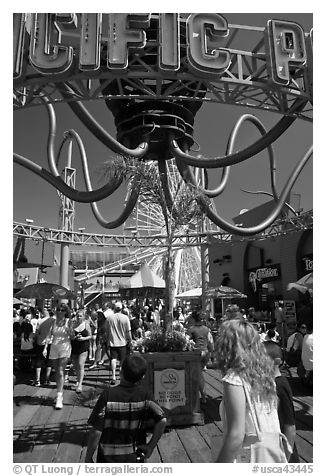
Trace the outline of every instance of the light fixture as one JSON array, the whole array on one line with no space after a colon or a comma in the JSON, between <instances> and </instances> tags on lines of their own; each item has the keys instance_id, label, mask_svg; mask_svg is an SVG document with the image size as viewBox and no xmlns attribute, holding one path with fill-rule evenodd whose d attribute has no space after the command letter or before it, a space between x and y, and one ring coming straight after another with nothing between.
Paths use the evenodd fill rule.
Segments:
<instances>
[{"instance_id":1,"label":"light fixture","mask_svg":"<svg viewBox=\"0 0 326 476\"><path fill-rule=\"evenodd\" d=\"M29 218L25 218L25 222L29 224L33 224L34 222L34 220Z\"/></svg>"}]
</instances>

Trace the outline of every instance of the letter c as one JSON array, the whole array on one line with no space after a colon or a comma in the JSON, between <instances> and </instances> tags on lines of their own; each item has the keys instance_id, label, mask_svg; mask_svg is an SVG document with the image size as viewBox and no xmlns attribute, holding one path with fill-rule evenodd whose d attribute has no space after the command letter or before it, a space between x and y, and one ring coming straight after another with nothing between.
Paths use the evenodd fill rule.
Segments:
<instances>
[{"instance_id":1,"label":"letter c","mask_svg":"<svg viewBox=\"0 0 326 476\"><path fill-rule=\"evenodd\" d=\"M226 20L222 15L214 13L194 13L189 16L187 20L187 44L188 42L187 54L189 65L194 74L205 75L209 77L213 75L220 74L229 68L230 61L230 54L227 50L219 49L218 44L221 38L228 35L228 25Z\"/></svg>"}]
</instances>

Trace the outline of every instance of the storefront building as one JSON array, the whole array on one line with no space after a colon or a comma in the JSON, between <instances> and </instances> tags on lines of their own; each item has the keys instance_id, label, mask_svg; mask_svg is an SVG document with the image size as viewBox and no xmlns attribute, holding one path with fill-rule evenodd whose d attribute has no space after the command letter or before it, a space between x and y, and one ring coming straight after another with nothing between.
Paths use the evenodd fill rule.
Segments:
<instances>
[{"instance_id":1,"label":"storefront building","mask_svg":"<svg viewBox=\"0 0 326 476\"><path fill-rule=\"evenodd\" d=\"M307 229L261 240L255 240L230 244L213 242L209 248L209 285L215 287L222 284L236 288L248 296L244 307L254 306L256 309L265 310L271 309L277 300L289 300L298 303L303 299L303 295L296 290L287 290L288 283L295 282L308 273L313 271L313 229Z\"/></svg>"}]
</instances>

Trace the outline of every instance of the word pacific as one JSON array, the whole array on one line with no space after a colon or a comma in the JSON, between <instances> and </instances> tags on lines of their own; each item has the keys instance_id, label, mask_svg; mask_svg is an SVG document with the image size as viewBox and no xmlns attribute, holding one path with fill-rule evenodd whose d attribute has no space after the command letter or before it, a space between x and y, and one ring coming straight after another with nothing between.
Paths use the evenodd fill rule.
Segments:
<instances>
[{"instance_id":1,"label":"word pacific","mask_svg":"<svg viewBox=\"0 0 326 476\"><path fill-rule=\"evenodd\" d=\"M149 29L152 14L113 13L107 14L94 13L70 14L56 13L36 13L30 14L14 13L14 22L13 75L16 80L24 74L28 62L35 70L44 75L61 74L76 66L81 71L94 71L103 66L103 60L108 69L117 74L126 73L128 68L128 57L130 53L139 54L145 49L147 44L146 29ZM219 13L191 13L185 21L176 13L156 14L158 33L157 37L159 43L157 63L162 74L177 71L180 67L181 42L180 23L185 25L182 41L186 43L187 66L194 76L215 79L229 69L231 62L231 52L221 46L221 41L229 36L228 21ZM293 22L274 20L268 20L264 33L265 49L272 82L288 85L293 69L307 67L307 54L306 41L312 42L311 33L308 39L301 26ZM70 33L70 39L77 37L79 45L74 41L67 42ZM103 20L105 15L107 26L103 32ZM69 31L66 39L62 41L63 32Z\"/></svg>"}]
</instances>

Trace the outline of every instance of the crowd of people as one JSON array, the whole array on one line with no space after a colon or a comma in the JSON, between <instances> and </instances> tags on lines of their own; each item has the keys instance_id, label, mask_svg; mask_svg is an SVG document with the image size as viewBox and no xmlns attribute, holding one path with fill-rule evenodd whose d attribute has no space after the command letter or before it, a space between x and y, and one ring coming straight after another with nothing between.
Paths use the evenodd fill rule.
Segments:
<instances>
[{"instance_id":1,"label":"crowd of people","mask_svg":"<svg viewBox=\"0 0 326 476\"><path fill-rule=\"evenodd\" d=\"M72 310L65 304L60 304L53 310L23 309L14 311L13 333L17 356L16 365L22 370L32 364L35 372L34 386L49 385L52 369L54 369L57 393L55 401L55 409L63 409L63 394L65 386L75 374L74 384L76 393L82 393L85 367L87 361L91 370L103 365L108 357L112 377L107 387L100 396L89 419L91 429L85 462L91 462L97 449L97 462L134 462L149 458L164 431L166 420L164 412L140 384L146 372L146 360L138 353L132 353L132 343L162 324L162 310L158 307L136 306L133 302L105 302L102 310L98 304L92 309L80 309ZM295 364L304 385L312 385L313 359L313 338L311 321L298 323L297 330L288 338L286 350L283 330L277 317L267 324L258 322L253 307L246 311L233 304L226 307L224 315L218 322L205 312L198 309L184 309L180 305L174 309L171 329L187 335L201 352L201 373L199 377L199 389L202 405L207 399L203 374L210 360L221 371L223 378L223 401L220 408L220 413L223 424L223 442L215 462L240 462L243 448L250 447L251 462L256 461L261 453L253 443L252 435L257 433L279 435L280 446L276 462L297 461L294 412L290 385L280 371L280 366L286 364L287 357L294 354L298 357ZM152 433L150 441L146 442L146 433L150 429ZM120 365L119 385L117 375L118 361ZM41 381L42 368L46 374Z\"/></svg>"}]
</instances>

